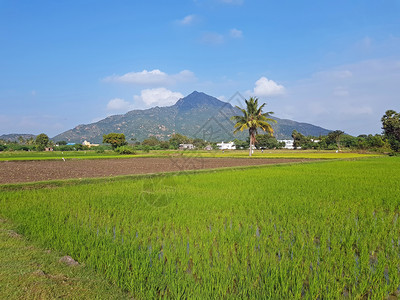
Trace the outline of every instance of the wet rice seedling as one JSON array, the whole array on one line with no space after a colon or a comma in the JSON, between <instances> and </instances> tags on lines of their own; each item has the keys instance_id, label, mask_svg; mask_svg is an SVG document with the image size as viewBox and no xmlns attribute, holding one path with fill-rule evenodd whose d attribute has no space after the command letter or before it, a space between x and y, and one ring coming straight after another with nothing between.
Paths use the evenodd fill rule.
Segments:
<instances>
[{"instance_id":1,"label":"wet rice seedling","mask_svg":"<svg viewBox=\"0 0 400 300\"><path fill-rule=\"evenodd\" d=\"M398 293L400 286L400 222L399 218L400 194L400 159L396 157L379 157L352 161L330 161L314 163L274 166L155 177L93 184L89 183L43 189L2 190L0 194L0 216L14 221L17 231L42 246L56 249L93 268L112 282L141 299L164 297L171 298L213 298L332 299L345 297L381 299Z\"/></svg>"}]
</instances>

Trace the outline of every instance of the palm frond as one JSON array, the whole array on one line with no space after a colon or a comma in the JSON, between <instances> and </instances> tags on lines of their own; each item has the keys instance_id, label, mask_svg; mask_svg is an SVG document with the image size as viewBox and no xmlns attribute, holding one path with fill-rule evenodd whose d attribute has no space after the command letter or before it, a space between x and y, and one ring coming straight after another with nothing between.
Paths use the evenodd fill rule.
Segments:
<instances>
[{"instance_id":1,"label":"palm frond","mask_svg":"<svg viewBox=\"0 0 400 300\"><path fill-rule=\"evenodd\" d=\"M272 112L261 113L266 104L264 103L258 106L258 97L250 97L247 101L245 99L246 109L235 106L244 114L240 116L233 116L229 118L237 123L233 126L235 127L234 133L248 129L250 137L254 138L258 128L262 129L262 130L273 134L273 129L270 123L276 123L276 120L267 117L274 113Z\"/></svg>"}]
</instances>

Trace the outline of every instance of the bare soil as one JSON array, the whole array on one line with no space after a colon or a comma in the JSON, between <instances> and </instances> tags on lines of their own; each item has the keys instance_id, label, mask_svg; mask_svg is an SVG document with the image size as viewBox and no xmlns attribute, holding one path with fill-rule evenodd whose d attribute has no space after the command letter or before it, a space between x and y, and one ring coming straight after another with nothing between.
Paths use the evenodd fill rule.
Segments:
<instances>
[{"instance_id":1,"label":"bare soil","mask_svg":"<svg viewBox=\"0 0 400 300\"><path fill-rule=\"evenodd\" d=\"M121 175L144 174L178 171L220 168L226 167L243 166L275 164L307 161L304 159L267 159L227 158L214 158L173 157L169 158L133 158L84 160L48 161L9 161L0 162L0 184L18 183L77 178L105 177Z\"/></svg>"}]
</instances>

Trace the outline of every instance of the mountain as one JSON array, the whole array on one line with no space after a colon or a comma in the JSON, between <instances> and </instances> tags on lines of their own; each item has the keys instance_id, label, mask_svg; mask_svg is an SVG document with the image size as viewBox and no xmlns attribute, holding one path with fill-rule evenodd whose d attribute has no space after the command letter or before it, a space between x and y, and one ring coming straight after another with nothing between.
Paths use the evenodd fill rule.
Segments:
<instances>
[{"instance_id":1,"label":"mountain","mask_svg":"<svg viewBox=\"0 0 400 300\"><path fill-rule=\"evenodd\" d=\"M113 115L97 122L85 125L79 125L72 129L62 133L52 138L55 141L63 141L80 143L85 140L95 143L101 143L103 135L111 132L124 133L128 142L134 140L141 141L150 136L154 136L162 140L168 140L172 134L179 133L192 138L201 138L208 141L230 141L236 138L244 140L249 136L247 132L239 133L234 135L233 130L234 122L229 119L234 115L241 115L240 111L229 103L221 101L216 98L200 92L194 91L193 93L177 101L174 105L165 107L155 107L144 110L132 110L123 115ZM292 131L295 130L305 135L319 136L328 134L331 131L317 126L274 117L278 122L272 125L275 131L275 136L279 139L290 139Z\"/></svg>"},{"instance_id":2,"label":"mountain","mask_svg":"<svg viewBox=\"0 0 400 300\"><path fill-rule=\"evenodd\" d=\"M21 137L25 140L27 140L31 138L35 139L36 137L36 135L30 134L2 134L4 135L0 135L0 140L15 142L19 141L20 136Z\"/></svg>"}]
</instances>

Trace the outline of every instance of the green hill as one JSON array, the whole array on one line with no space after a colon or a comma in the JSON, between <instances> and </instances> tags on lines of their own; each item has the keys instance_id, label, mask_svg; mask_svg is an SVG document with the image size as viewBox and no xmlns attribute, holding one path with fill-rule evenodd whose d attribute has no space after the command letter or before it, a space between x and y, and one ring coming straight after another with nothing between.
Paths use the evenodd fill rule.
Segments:
<instances>
[{"instance_id":1,"label":"green hill","mask_svg":"<svg viewBox=\"0 0 400 300\"><path fill-rule=\"evenodd\" d=\"M229 141L236 138L243 139L247 137L248 133L241 133L233 136L233 128L234 124L230 119L231 116L242 113L229 103L221 101L216 98L200 92L194 91L193 93L177 101L174 105L166 107L155 107L144 110L132 110L123 115L113 115L94 123L83 125L79 125L72 129L62 133L52 138L55 141L64 140L70 142L80 143L85 140L95 143L101 143L103 135L111 132L124 133L128 141L134 139L141 141L150 136L154 136L162 140L168 140L172 134L179 133L194 138L200 138L210 141ZM275 118L278 123L273 125L275 132L275 136L279 139L286 139L291 138L291 134L294 129L305 135L312 135L314 136L325 135L331 131L329 130L309 124L283 119Z\"/></svg>"},{"instance_id":2,"label":"green hill","mask_svg":"<svg viewBox=\"0 0 400 300\"><path fill-rule=\"evenodd\" d=\"M12 134L6 134L0 135L0 140L15 142L18 142L21 137L25 140L27 140L31 138L35 139L36 137L36 135L30 134L20 134L14 133Z\"/></svg>"}]
</instances>

